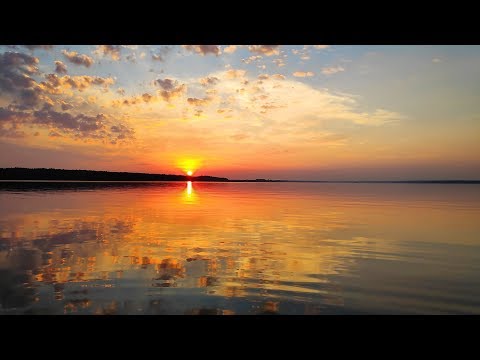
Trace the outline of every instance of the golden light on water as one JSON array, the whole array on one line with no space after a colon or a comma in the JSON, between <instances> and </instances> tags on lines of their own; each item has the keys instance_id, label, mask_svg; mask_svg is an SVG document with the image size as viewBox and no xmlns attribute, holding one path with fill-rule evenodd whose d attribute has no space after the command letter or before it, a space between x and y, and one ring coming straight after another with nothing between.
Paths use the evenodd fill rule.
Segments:
<instances>
[{"instance_id":1,"label":"golden light on water","mask_svg":"<svg viewBox=\"0 0 480 360\"><path fill-rule=\"evenodd\" d=\"M196 193L193 187L192 182L193 181L187 181L187 186L182 195L182 199L184 203L193 204L198 202L197 194Z\"/></svg>"},{"instance_id":2,"label":"golden light on water","mask_svg":"<svg viewBox=\"0 0 480 360\"><path fill-rule=\"evenodd\" d=\"M42 204L13 193L1 194L10 213L1 213L0 241L8 241L9 247L0 247L0 270L11 278L4 288L10 295L9 308L0 306L0 313L15 313L142 314L321 314L326 312L377 311L373 306L382 306L379 311L430 311L424 301L417 301L412 294L424 299L424 281L431 278L438 283L448 275L451 261L457 269L464 265L476 270L478 256L470 257L471 248L478 247L479 194L466 187L462 196L435 189L423 194L423 189L409 189L402 193L392 192L389 184L367 189L362 184L334 190L321 184L309 184L283 183L276 185L206 183L185 181L122 188L129 191L113 191L111 187L85 192L58 191L51 199L53 206L47 212ZM405 262L413 251L424 251L430 247L439 270L425 273L424 263L411 264L405 279L413 283L394 283L401 299L393 303L389 287L393 278L402 280ZM476 296L470 304L465 301L444 305L443 299L432 303L432 311L477 313ZM417 231L422 235L406 245L404 239ZM372 306L371 294L374 290L380 300ZM456 255L452 260L450 250L460 242ZM471 287L465 287L465 299L471 296ZM344 290L356 287L360 289L353 295ZM439 290L449 295L451 287ZM365 197L375 191L375 199ZM133 286L143 291L127 291ZM24 289L38 289L35 293Z\"/></svg>"}]
</instances>

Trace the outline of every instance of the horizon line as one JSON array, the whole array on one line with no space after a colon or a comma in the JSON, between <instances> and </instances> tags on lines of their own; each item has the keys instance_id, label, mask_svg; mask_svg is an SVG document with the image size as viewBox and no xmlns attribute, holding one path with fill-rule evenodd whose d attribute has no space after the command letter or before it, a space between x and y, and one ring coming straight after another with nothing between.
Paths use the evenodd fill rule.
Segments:
<instances>
[{"instance_id":1,"label":"horizon line","mask_svg":"<svg viewBox=\"0 0 480 360\"><path fill-rule=\"evenodd\" d=\"M480 179L429 179L423 179L383 180L357 180L353 179L343 180L335 180L331 179L325 180L312 180L290 179L269 179L265 178L247 179L232 179L221 176L204 175L194 176L189 176L184 174L148 173L139 172L121 171L97 170L75 169L43 168L11 167L2 167L0 170L18 169L29 170L43 170L66 171L83 171L92 172L115 173L120 173L146 175L153 175L176 176L193 179L202 177L211 178L225 179L230 182L306 182L329 183L480 183ZM10 179L1 181L26 181L30 180L34 181L49 180L47 179ZM146 181L144 180L129 180L132 181ZM96 181L94 180L85 180L88 181ZM68 180L72 182L76 180Z\"/></svg>"}]
</instances>

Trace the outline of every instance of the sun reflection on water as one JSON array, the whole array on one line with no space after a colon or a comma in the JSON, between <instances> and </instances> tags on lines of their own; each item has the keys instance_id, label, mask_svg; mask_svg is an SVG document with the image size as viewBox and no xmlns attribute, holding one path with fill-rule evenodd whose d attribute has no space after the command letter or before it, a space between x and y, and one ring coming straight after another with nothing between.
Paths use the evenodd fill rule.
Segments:
<instances>
[{"instance_id":1,"label":"sun reflection on water","mask_svg":"<svg viewBox=\"0 0 480 360\"><path fill-rule=\"evenodd\" d=\"M198 196L192 185L192 181L187 181L187 185L184 191L183 190L182 198L183 202L189 204L193 204L198 202Z\"/></svg>"}]
</instances>

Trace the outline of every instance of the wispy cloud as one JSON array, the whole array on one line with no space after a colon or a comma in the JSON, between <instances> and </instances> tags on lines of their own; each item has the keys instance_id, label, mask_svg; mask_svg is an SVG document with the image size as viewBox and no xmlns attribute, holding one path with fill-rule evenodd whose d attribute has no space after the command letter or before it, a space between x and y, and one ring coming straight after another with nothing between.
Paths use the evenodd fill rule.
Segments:
<instances>
[{"instance_id":1,"label":"wispy cloud","mask_svg":"<svg viewBox=\"0 0 480 360\"><path fill-rule=\"evenodd\" d=\"M334 66L330 67L325 67L321 69L322 74L327 75L332 75L341 72L345 71L345 69L341 66Z\"/></svg>"},{"instance_id":2,"label":"wispy cloud","mask_svg":"<svg viewBox=\"0 0 480 360\"><path fill-rule=\"evenodd\" d=\"M252 62L257 61L262 59L262 56L258 55L253 55L251 56L246 59L242 59L242 63L243 62L246 64L250 64Z\"/></svg>"},{"instance_id":3,"label":"wispy cloud","mask_svg":"<svg viewBox=\"0 0 480 360\"><path fill-rule=\"evenodd\" d=\"M48 51L53 49L53 45L21 45L24 47L28 49L33 51L39 49L46 50Z\"/></svg>"},{"instance_id":4,"label":"wispy cloud","mask_svg":"<svg viewBox=\"0 0 480 360\"><path fill-rule=\"evenodd\" d=\"M283 59L279 58L281 59L275 59L274 58L273 63L279 67L282 67L286 65Z\"/></svg>"},{"instance_id":5,"label":"wispy cloud","mask_svg":"<svg viewBox=\"0 0 480 360\"><path fill-rule=\"evenodd\" d=\"M171 52L172 48L171 46L162 46L161 48L156 50L151 54L152 58L152 60L157 61L163 62L166 58L169 53Z\"/></svg>"}]
</instances>

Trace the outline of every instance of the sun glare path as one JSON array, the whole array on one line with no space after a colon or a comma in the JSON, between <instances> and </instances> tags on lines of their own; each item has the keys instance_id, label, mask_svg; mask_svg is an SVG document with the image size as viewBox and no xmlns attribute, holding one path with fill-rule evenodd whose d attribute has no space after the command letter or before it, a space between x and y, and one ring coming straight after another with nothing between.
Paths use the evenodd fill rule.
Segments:
<instances>
[{"instance_id":1,"label":"sun glare path","mask_svg":"<svg viewBox=\"0 0 480 360\"><path fill-rule=\"evenodd\" d=\"M188 204L194 204L198 202L198 197L193 186L192 181L187 181L187 185L182 194L182 202Z\"/></svg>"}]
</instances>

